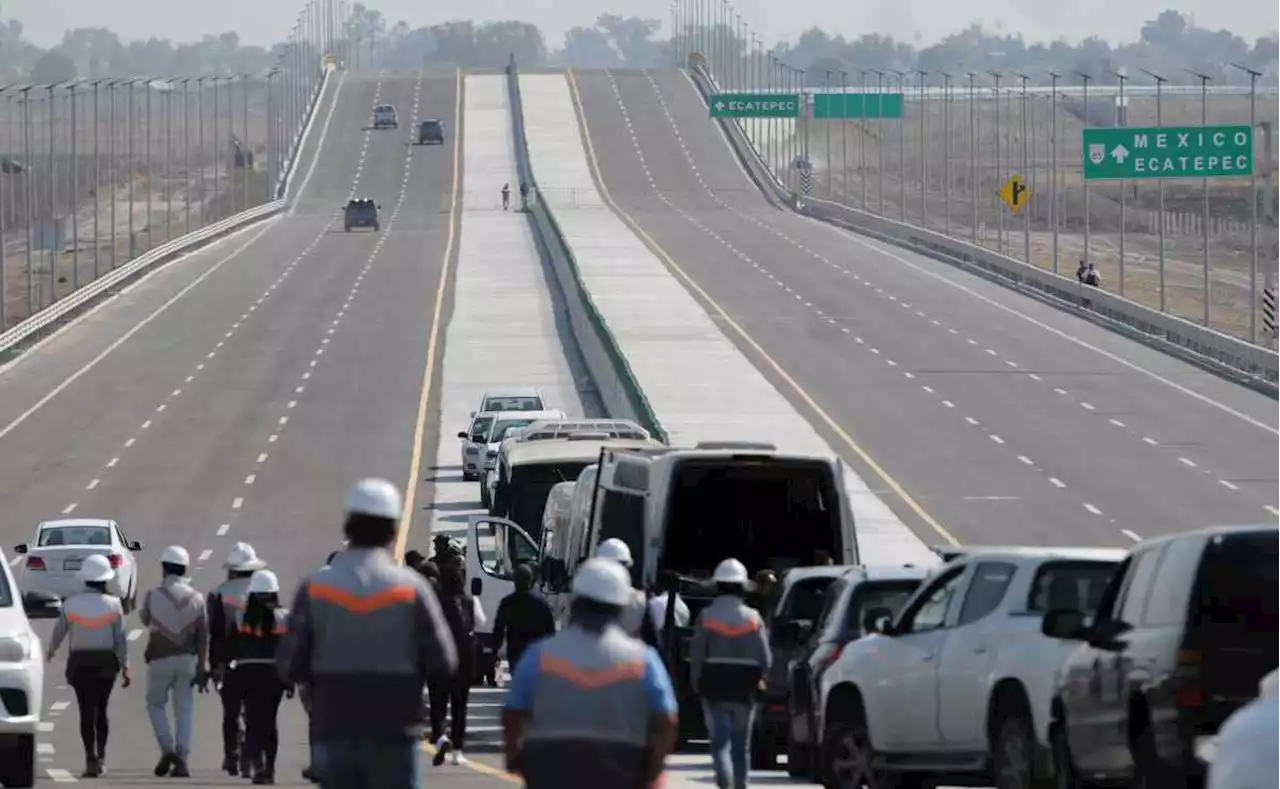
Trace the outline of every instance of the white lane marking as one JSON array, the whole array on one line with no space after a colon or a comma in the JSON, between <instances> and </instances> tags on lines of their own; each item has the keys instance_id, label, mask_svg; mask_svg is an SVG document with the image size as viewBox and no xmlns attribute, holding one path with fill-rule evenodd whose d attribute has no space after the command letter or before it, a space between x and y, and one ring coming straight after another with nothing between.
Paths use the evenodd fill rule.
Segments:
<instances>
[{"instance_id":1,"label":"white lane marking","mask_svg":"<svg viewBox=\"0 0 1280 789\"><path fill-rule=\"evenodd\" d=\"M129 632L127 636L127 640L132 641L136 640L142 636L144 631L140 629L135 628Z\"/></svg>"},{"instance_id":2,"label":"white lane marking","mask_svg":"<svg viewBox=\"0 0 1280 789\"><path fill-rule=\"evenodd\" d=\"M1273 506L1269 505L1264 505L1264 509L1273 515L1280 517L1280 510Z\"/></svg>"},{"instance_id":3,"label":"white lane marking","mask_svg":"<svg viewBox=\"0 0 1280 789\"><path fill-rule=\"evenodd\" d=\"M972 425L976 426L979 425L979 421L971 417L964 417L965 421Z\"/></svg>"},{"instance_id":4,"label":"white lane marking","mask_svg":"<svg viewBox=\"0 0 1280 789\"><path fill-rule=\"evenodd\" d=\"M157 413L162 412L167 408L167 404L161 403L156 409Z\"/></svg>"},{"instance_id":5,"label":"white lane marking","mask_svg":"<svg viewBox=\"0 0 1280 789\"><path fill-rule=\"evenodd\" d=\"M955 408L955 404L949 400L943 400L942 403L946 408Z\"/></svg>"},{"instance_id":6,"label":"white lane marking","mask_svg":"<svg viewBox=\"0 0 1280 789\"><path fill-rule=\"evenodd\" d=\"M136 438L131 437L125 441L124 446L127 448L132 447L136 442Z\"/></svg>"},{"instance_id":7,"label":"white lane marking","mask_svg":"<svg viewBox=\"0 0 1280 789\"><path fill-rule=\"evenodd\" d=\"M1149 437L1142 437L1142 441L1148 444L1153 446L1157 445L1157 441Z\"/></svg>"},{"instance_id":8,"label":"white lane marking","mask_svg":"<svg viewBox=\"0 0 1280 789\"><path fill-rule=\"evenodd\" d=\"M39 742L36 746L37 753L41 755L50 755L55 753L55 749L53 743Z\"/></svg>"},{"instance_id":9,"label":"white lane marking","mask_svg":"<svg viewBox=\"0 0 1280 789\"><path fill-rule=\"evenodd\" d=\"M107 468L112 468L116 466L119 461L119 457L114 457L110 459L106 465Z\"/></svg>"},{"instance_id":10,"label":"white lane marking","mask_svg":"<svg viewBox=\"0 0 1280 789\"><path fill-rule=\"evenodd\" d=\"M1087 402L1081 402L1080 405L1087 410L1092 411L1096 408L1091 404Z\"/></svg>"},{"instance_id":11,"label":"white lane marking","mask_svg":"<svg viewBox=\"0 0 1280 789\"><path fill-rule=\"evenodd\" d=\"M212 553L212 549L203 549L198 557L198 562L205 562L211 557Z\"/></svg>"},{"instance_id":12,"label":"white lane marking","mask_svg":"<svg viewBox=\"0 0 1280 789\"><path fill-rule=\"evenodd\" d=\"M278 425L283 425L287 424L288 420L288 416L281 416L278 420Z\"/></svg>"},{"instance_id":13,"label":"white lane marking","mask_svg":"<svg viewBox=\"0 0 1280 789\"><path fill-rule=\"evenodd\" d=\"M1037 381L1042 381L1042 378L1038 375L1034 373L1029 373L1028 375L1032 380Z\"/></svg>"},{"instance_id":14,"label":"white lane marking","mask_svg":"<svg viewBox=\"0 0 1280 789\"><path fill-rule=\"evenodd\" d=\"M999 436L994 434L990 434L989 437L992 441L998 444L1005 444L1004 440Z\"/></svg>"},{"instance_id":15,"label":"white lane marking","mask_svg":"<svg viewBox=\"0 0 1280 789\"><path fill-rule=\"evenodd\" d=\"M38 724L38 731L46 733L54 731L54 723L49 721L43 721Z\"/></svg>"},{"instance_id":16,"label":"white lane marking","mask_svg":"<svg viewBox=\"0 0 1280 789\"><path fill-rule=\"evenodd\" d=\"M149 428L152 423L151 419L146 421L141 424L141 429L145 430Z\"/></svg>"},{"instance_id":17,"label":"white lane marking","mask_svg":"<svg viewBox=\"0 0 1280 789\"><path fill-rule=\"evenodd\" d=\"M89 482L86 487L86 490L92 490L96 488L100 483L100 479L95 478Z\"/></svg>"},{"instance_id":18,"label":"white lane marking","mask_svg":"<svg viewBox=\"0 0 1280 789\"><path fill-rule=\"evenodd\" d=\"M263 452L258 455L256 462L259 463L263 463L268 457L268 453Z\"/></svg>"},{"instance_id":19,"label":"white lane marking","mask_svg":"<svg viewBox=\"0 0 1280 789\"><path fill-rule=\"evenodd\" d=\"M1067 391L1061 388L1054 388L1053 390L1056 394L1063 395L1067 395Z\"/></svg>"},{"instance_id":20,"label":"white lane marking","mask_svg":"<svg viewBox=\"0 0 1280 789\"><path fill-rule=\"evenodd\" d=\"M1193 461L1187 458L1179 456L1178 461L1189 467L1196 467L1197 464Z\"/></svg>"},{"instance_id":21,"label":"white lane marking","mask_svg":"<svg viewBox=\"0 0 1280 789\"><path fill-rule=\"evenodd\" d=\"M62 514L69 514L75 510L77 506L77 504L73 502L65 507L62 511Z\"/></svg>"},{"instance_id":22,"label":"white lane marking","mask_svg":"<svg viewBox=\"0 0 1280 789\"><path fill-rule=\"evenodd\" d=\"M1033 461L1028 457L1024 455L1019 455L1018 458L1019 461L1027 465L1033 465Z\"/></svg>"},{"instance_id":23,"label":"white lane marking","mask_svg":"<svg viewBox=\"0 0 1280 789\"><path fill-rule=\"evenodd\" d=\"M230 524L225 523L220 525L219 525L216 531L216 536L224 536L229 532Z\"/></svg>"},{"instance_id":24,"label":"white lane marking","mask_svg":"<svg viewBox=\"0 0 1280 789\"><path fill-rule=\"evenodd\" d=\"M336 87L323 125L312 154L312 159L309 168L297 190L292 193L296 196L303 194L312 177L321 158L324 143L337 106L337 102L345 82L347 72L343 70ZM296 199L289 213L293 214L296 210L298 202ZM309 129L304 131L303 144L304 146ZM301 153L301 145L298 152Z\"/></svg>"},{"instance_id":25,"label":"white lane marking","mask_svg":"<svg viewBox=\"0 0 1280 789\"><path fill-rule=\"evenodd\" d=\"M1089 503L1086 503L1083 505L1086 510L1092 514L1097 515L1101 515L1101 511L1095 506Z\"/></svg>"},{"instance_id":26,"label":"white lane marking","mask_svg":"<svg viewBox=\"0 0 1280 789\"><path fill-rule=\"evenodd\" d=\"M244 484L247 485L251 485L255 482L256 478L256 474L250 474L245 477Z\"/></svg>"},{"instance_id":27,"label":"white lane marking","mask_svg":"<svg viewBox=\"0 0 1280 789\"><path fill-rule=\"evenodd\" d=\"M67 709L70 705L70 701L57 701L50 704L50 711L55 712L61 712Z\"/></svg>"},{"instance_id":28,"label":"white lane marking","mask_svg":"<svg viewBox=\"0 0 1280 789\"><path fill-rule=\"evenodd\" d=\"M67 783L78 782L77 778L67 770L59 768L46 768L45 771L49 778L56 783Z\"/></svg>"},{"instance_id":29,"label":"white lane marking","mask_svg":"<svg viewBox=\"0 0 1280 789\"><path fill-rule=\"evenodd\" d=\"M278 440L278 436L277 434L273 434L267 438L269 444L270 443L274 443Z\"/></svg>"},{"instance_id":30,"label":"white lane marking","mask_svg":"<svg viewBox=\"0 0 1280 789\"><path fill-rule=\"evenodd\" d=\"M988 348L986 349L985 349L987 354L993 356L998 356L997 352L994 349Z\"/></svg>"},{"instance_id":31,"label":"white lane marking","mask_svg":"<svg viewBox=\"0 0 1280 789\"><path fill-rule=\"evenodd\" d=\"M1140 535L1133 531L1128 529L1120 529L1121 533L1135 542L1141 542L1143 538Z\"/></svg>"},{"instance_id":32,"label":"white lane marking","mask_svg":"<svg viewBox=\"0 0 1280 789\"><path fill-rule=\"evenodd\" d=\"M257 234L253 235L248 241L215 263L202 274L121 336L83 366L66 378L25 411L0 429L0 440L5 437L45 406L49 402L86 374L165 311L260 237L279 220L269 219L264 221Z\"/></svg>"},{"instance_id":33,"label":"white lane marking","mask_svg":"<svg viewBox=\"0 0 1280 789\"><path fill-rule=\"evenodd\" d=\"M175 388L171 394L170 397L175 397L179 396L182 392L183 391L179 388Z\"/></svg>"},{"instance_id":34,"label":"white lane marking","mask_svg":"<svg viewBox=\"0 0 1280 789\"><path fill-rule=\"evenodd\" d=\"M1108 419L1109 423L1119 428L1123 428L1126 426L1124 422L1114 418Z\"/></svg>"},{"instance_id":35,"label":"white lane marking","mask_svg":"<svg viewBox=\"0 0 1280 789\"><path fill-rule=\"evenodd\" d=\"M1239 490L1239 487L1233 483L1227 480L1223 479L1224 480L1219 480L1219 484L1228 489L1233 490Z\"/></svg>"},{"instance_id":36,"label":"white lane marking","mask_svg":"<svg viewBox=\"0 0 1280 789\"><path fill-rule=\"evenodd\" d=\"M236 497L232 503L232 509L240 509L243 505L244 501L244 497Z\"/></svg>"},{"instance_id":37,"label":"white lane marking","mask_svg":"<svg viewBox=\"0 0 1280 789\"><path fill-rule=\"evenodd\" d=\"M1050 483L1059 488L1066 488L1065 484L1060 480L1055 477L1049 477L1048 479Z\"/></svg>"},{"instance_id":38,"label":"white lane marking","mask_svg":"<svg viewBox=\"0 0 1280 789\"><path fill-rule=\"evenodd\" d=\"M290 400L287 404L287 409L292 409L296 407L297 405L297 401L295 400Z\"/></svg>"}]
</instances>

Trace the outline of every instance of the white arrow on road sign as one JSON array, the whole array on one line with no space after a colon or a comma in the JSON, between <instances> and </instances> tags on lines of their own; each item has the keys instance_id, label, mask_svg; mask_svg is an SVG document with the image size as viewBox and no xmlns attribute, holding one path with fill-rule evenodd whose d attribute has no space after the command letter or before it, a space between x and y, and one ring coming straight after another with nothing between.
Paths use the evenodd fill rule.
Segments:
<instances>
[{"instance_id":1,"label":"white arrow on road sign","mask_svg":"<svg viewBox=\"0 0 1280 789\"><path fill-rule=\"evenodd\" d=\"M723 111L725 104L721 101L717 101L715 105L715 108L719 111Z\"/></svg>"},{"instance_id":2,"label":"white arrow on road sign","mask_svg":"<svg viewBox=\"0 0 1280 789\"><path fill-rule=\"evenodd\" d=\"M1123 164L1129 153L1128 149L1121 144L1119 144L1111 151L1111 155L1117 164Z\"/></svg>"}]
</instances>

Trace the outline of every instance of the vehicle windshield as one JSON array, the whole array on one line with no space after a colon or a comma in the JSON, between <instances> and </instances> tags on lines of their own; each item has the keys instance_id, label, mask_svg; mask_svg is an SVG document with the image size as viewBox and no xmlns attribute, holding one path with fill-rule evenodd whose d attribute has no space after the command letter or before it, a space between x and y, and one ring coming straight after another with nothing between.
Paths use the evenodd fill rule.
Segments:
<instances>
[{"instance_id":1,"label":"vehicle windshield","mask_svg":"<svg viewBox=\"0 0 1280 789\"><path fill-rule=\"evenodd\" d=\"M836 576L816 576L797 581L793 586L783 609L775 621L786 622L801 621L816 622L825 602L825 592L836 579Z\"/></svg>"},{"instance_id":2,"label":"vehicle windshield","mask_svg":"<svg viewBox=\"0 0 1280 789\"><path fill-rule=\"evenodd\" d=\"M481 411L538 411L543 410L543 404L539 397L491 397L485 399L482 405Z\"/></svg>"},{"instance_id":3,"label":"vehicle windshield","mask_svg":"<svg viewBox=\"0 0 1280 789\"><path fill-rule=\"evenodd\" d=\"M518 420L502 420L495 423L488 437L488 443L498 443L505 439L509 431L514 428L519 428L531 424L532 420L524 419Z\"/></svg>"},{"instance_id":4,"label":"vehicle windshield","mask_svg":"<svg viewBox=\"0 0 1280 789\"><path fill-rule=\"evenodd\" d=\"M1048 562L1041 567L1033 583L1027 610L1033 613L1042 613L1056 609L1076 610L1091 615L1095 613L1104 593L1114 574L1119 563L1103 562Z\"/></svg>"},{"instance_id":5,"label":"vehicle windshield","mask_svg":"<svg viewBox=\"0 0 1280 789\"><path fill-rule=\"evenodd\" d=\"M551 489L560 482L573 482L588 464L584 461L551 463L525 464L513 468L507 497L510 503L507 517L519 525L536 541L540 540L540 535L544 512Z\"/></svg>"},{"instance_id":6,"label":"vehicle windshield","mask_svg":"<svg viewBox=\"0 0 1280 789\"><path fill-rule=\"evenodd\" d=\"M470 436L472 441L481 441L488 432L494 420L493 417L477 417L473 422L471 429Z\"/></svg>"},{"instance_id":7,"label":"vehicle windshield","mask_svg":"<svg viewBox=\"0 0 1280 789\"><path fill-rule=\"evenodd\" d=\"M919 581L909 580L866 582L860 586L849 606L845 616L845 632L862 632L866 612L876 608L888 609L891 618L895 618L919 585Z\"/></svg>"},{"instance_id":8,"label":"vehicle windshield","mask_svg":"<svg viewBox=\"0 0 1280 789\"><path fill-rule=\"evenodd\" d=\"M38 538L37 547L51 547L81 545L107 546L111 544L109 527L104 526L63 526L45 528L41 530Z\"/></svg>"}]
</instances>

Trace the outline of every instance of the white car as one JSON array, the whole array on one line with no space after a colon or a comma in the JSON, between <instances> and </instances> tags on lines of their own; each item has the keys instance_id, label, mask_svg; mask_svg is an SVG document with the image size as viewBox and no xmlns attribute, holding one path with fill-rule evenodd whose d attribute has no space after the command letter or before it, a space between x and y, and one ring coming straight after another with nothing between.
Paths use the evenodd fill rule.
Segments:
<instances>
[{"instance_id":1,"label":"white car","mask_svg":"<svg viewBox=\"0 0 1280 789\"><path fill-rule=\"evenodd\" d=\"M546 401L539 389L528 387L505 387L500 389L489 390L483 393L478 410L471 413L472 417L484 412L507 411L536 411L547 410Z\"/></svg>"},{"instance_id":2,"label":"white car","mask_svg":"<svg viewBox=\"0 0 1280 789\"><path fill-rule=\"evenodd\" d=\"M28 591L19 601L19 588L9 568L7 557L0 550L0 783L7 787L33 787L35 780L36 758L36 736L39 729L43 686L44 651L41 641L29 622L29 618L49 618L59 616L61 602L51 594Z\"/></svg>"},{"instance_id":3,"label":"white car","mask_svg":"<svg viewBox=\"0 0 1280 789\"><path fill-rule=\"evenodd\" d=\"M398 121L396 109L392 105L382 104L374 107L373 112L373 129L398 128Z\"/></svg>"},{"instance_id":4,"label":"white car","mask_svg":"<svg viewBox=\"0 0 1280 789\"><path fill-rule=\"evenodd\" d=\"M558 410L546 410L542 411L516 411L496 412L482 443L478 445L479 466L476 473L481 481L481 505L487 508L489 504L487 477L487 472L496 468L499 447L505 439L515 431L539 421L564 419L564 414Z\"/></svg>"},{"instance_id":5,"label":"white car","mask_svg":"<svg viewBox=\"0 0 1280 789\"><path fill-rule=\"evenodd\" d=\"M1126 553L1122 549L1029 547L991 548L938 549L945 563L925 580L893 621L875 615L877 634L850 643L821 677L815 713L817 731L821 732L822 769L833 787L881 785L883 778L913 785L962 776L972 784L1002 788L1035 786L1047 776L1053 687L1061 665L1075 646L1041 634L1041 621L1047 611L1064 608L1092 614Z\"/></svg>"},{"instance_id":6,"label":"white car","mask_svg":"<svg viewBox=\"0 0 1280 789\"><path fill-rule=\"evenodd\" d=\"M32 543L15 546L15 551L25 557L19 583L24 592L43 591L65 598L83 590L83 585L76 577L85 557L94 554L105 555L117 573L108 588L110 592L120 596L126 614L135 608L138 594L137 564L134 553L143 549L142 543L127 540L118 524L111 519L85 519L46 520L38 525Z\"/></svg>"},{"instance_id":7,"label":"white car","mask_svg":"<svg viewBox=\"0 0 1280 789\"><path fill-rule=\"evenodd\" d=\"M458 432L457 437L461 440L460 450L462 471L464 481L472 481L480 478L483 466L483 448L485 444L485 439L493 423L495 413L481 412L473 414L467 429Z\"/></svg>"}]
</instances>

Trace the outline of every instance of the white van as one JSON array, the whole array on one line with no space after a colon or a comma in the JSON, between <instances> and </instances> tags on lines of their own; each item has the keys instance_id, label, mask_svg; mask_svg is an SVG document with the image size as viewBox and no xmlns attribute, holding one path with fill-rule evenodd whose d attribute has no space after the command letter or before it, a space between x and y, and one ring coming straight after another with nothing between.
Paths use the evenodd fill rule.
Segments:
<instances>
[{"instance_id":1,"label":"white van","mask_svg":"<svg viewBox=\"0 0 1280 789\"><path fill-rule=\"evenodd\" d=\"M482 498L482 503L493 514L497 514L491 507L492 498L499 479L503 476L506 456L512 447L527 442L567 439L572 436L582 437L588 434L596 435L600 438L646 440L651 438L650 433L632 420L612 419L561 419L539 420L521 428L509 430L497 448L490 448L486 453Z\"/></svg>"}]
</instances>

